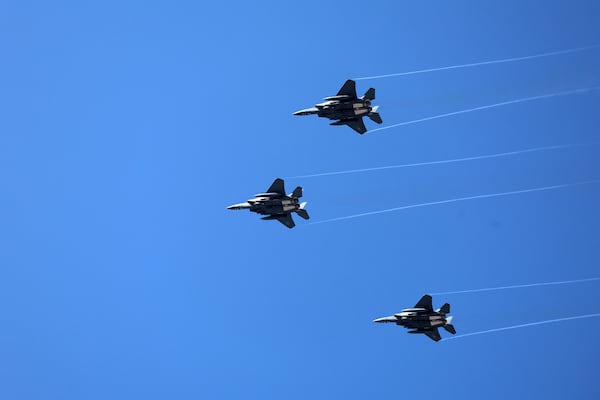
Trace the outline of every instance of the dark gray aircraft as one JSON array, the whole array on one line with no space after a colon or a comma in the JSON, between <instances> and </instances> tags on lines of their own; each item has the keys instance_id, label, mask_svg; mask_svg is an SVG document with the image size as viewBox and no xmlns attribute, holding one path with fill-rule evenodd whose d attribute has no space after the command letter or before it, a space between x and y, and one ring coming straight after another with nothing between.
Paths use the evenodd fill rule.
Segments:
<instances>
[{"instance_id":1,"label":"dark gray aircraft","mask_svg":"<svg viewBox=\"0 0 600 400\"><path fill-rule=\"evenodd\" d=\"M440 326L452 334L456 334L456 330L451 323L453 316L446 317L446 314L450 313L450 306L447 302L439 309L434 311L432 305L432 297L429 295L424 295L414 307L406 309L392 316L376 319L372 322L383 323L395 323L404 327L412 330L408 332L412 334L421 333L426 335L433 340L437 341L441 340L441 336L438 330Z\"/></svg>"},{"instance_id":2,"label":"dark gray aircraft","mask_svg":"<svg viewBox=\"0 0 600 400\"><path fill-rule=\"evenodd\" d=\"M255 198L251 199L244 203L232 205L226 208L231 210L248 209L253 212L267 216L261 218L264 220L277 220L289 228L293 228L295 224L290 213L295 212L304 219L308 220L309 216L305 208L306 202L299 203L299 199L303 193L302 187L298 187L290 194L286 196L283 179L277 178L269 188L266 193L255 194Z\"/></svg>"},{"instance_id":3,"label":"dark gray aircraft","mask_svg":"<svg viewBox=\"0 0 600 400\"><path fill-rule=\"evenodd\" d=\"M330 119L337 120L329 125L347 125L356 131L360 134L364 134L367 130L363 121L363 116L366 116L378 124L382 124L382 119L377 111L378 106L371 107L371 101L375 99L375 88L370 88L361 99L357 97L355 80L347 80L337 95L324 98L325 102L318 104L313 108L303 109L292 114L295 115L307 115L316 114L320 117L325 117Z\"/></svg>"}]
</instances>

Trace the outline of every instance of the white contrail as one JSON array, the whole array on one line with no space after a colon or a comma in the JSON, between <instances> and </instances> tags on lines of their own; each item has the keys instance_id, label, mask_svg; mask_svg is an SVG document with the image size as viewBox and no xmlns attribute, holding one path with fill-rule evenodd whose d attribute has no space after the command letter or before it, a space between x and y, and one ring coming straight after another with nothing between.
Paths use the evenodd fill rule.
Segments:
<instances>
[{"instance_id":1,"label":"white contrail","mask_svg":"<svg viewBox=\"0 0 600 400\"><path fill-rule=\"evenodd\" d=\"M533 101L543 99L588 92L594 90L599 89L600 87L590 87L586 88L582 88L564 91L547 94L528 97L497 103L447 113L432 116L404 122L370 130L370 133L383 130L427 121L462 114L503 106L525 102Z\"/></svg>"},{"instance_id":2,"label":"white contrail","mask_svg":"<svg viewBox=\"0 0 600 400\"><path fill-rule=\"evenodd\" d=\"M560 281L537 283L506 286L466 290L454 291L431 293L431 295L449 295L453 294L474 293L488 291L493 291L510 289L523 288L544 286L553 285L559 285L579 283L594 281L600 280L600 277L591 278L572 280Z\"/></svg>"},{"instance_id":3,"label":"white contrail","mask_svg":"<svg viewBox=\"0 0 600 400\"><path fill-rule=\"evenodd\" d=\"M517 155L534 152L583 146L585 144L565 144L563 145L557 145L531 148L527 149L484 155L460 158L434 161L394 165L388 166L376 167L338 171L304 175L288 177L289 179L296 178L307 178L328 176L337 175L358 173L375 171L402 168L453 163L487 159Z\"/></svg>"},{"instance_id":4,"label":"white contrail","mask_svg":"<svg viewBox=\"0 0 600 400\"><path fill-rule=\"evenodd\" d=\"M522 61L559 55L590 50L600 47L600 45L594 45L592 46L581 47L557 51L537 54L533 55L486 61L441 67L419 70L396 73L354 78L354 80L366 80L390 77L412 75L447 70L487 65Z\"/></svg>"},{"instance_id":5,"label":"white contrail","mask_svg":"<svg viewBox=\"0 0 600 400\"><path fill-rule=\"evenodd\" d=\"M429 202L404 206L388 209L369 212L334 218L310 223L309 225L319 224L344 220L373 215L397 211L415 208L437 205L463 201L512 195L535 192L551 190L576 186L596 183L600 183L600 179L592 180L573 183L564 184L527 189L521 190L479 195Z\"/></svg>"},{"instance_id":6,"label":"white contrail","mask_svg":"<svg viewBox=\"0 0 600 400\"><path fill-rule=\"evenodd\" d=\"M442 340L444 341L478 335L508 330L516 329L520 328L540 325L553 323L572 320L583 319L587 318L600 317L600 312L595 314L590 314L570 317L554 319L523 324L506 327L498 328L482 331L464 334L456 336L450 336Z\"/></svg>"}]
</instances>

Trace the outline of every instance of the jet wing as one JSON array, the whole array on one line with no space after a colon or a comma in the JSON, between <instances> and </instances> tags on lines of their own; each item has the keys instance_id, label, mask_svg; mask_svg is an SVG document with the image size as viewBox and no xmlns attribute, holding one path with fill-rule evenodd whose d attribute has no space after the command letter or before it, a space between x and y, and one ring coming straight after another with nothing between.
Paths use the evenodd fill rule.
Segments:
<instances>
[{"instance_id":1,"label":"jet wing","mask_svg":"<svg viewBox=\"0 0 600 400\"><path fill-rule=\"evenodd\" d=\"M356 88L356 86L355 81L351 80L347 80L337 94L337 96L341 96L344 95L352 97L353 99L357 99Z\"/></svg>"},{"instance_id":2,"label":"jet wing","mask_svg":"<svg viewBox=\"0 0 600 400\"><path fill-rule=\"evenodd\" d=\"M434 329L424 331L423 333L436 342L441 340L442 339L440 334L438 328L432 328Z\"/></svg>"},{"instance_id":3,"label":"jet wing","mask_svg":"<svg viewBox=\"0 0 600 400\"><path fill-rule=\"evenodd\" d=\"M295 224L292 217L290 213L287 214L278 216L277 215L277 220L287 227L291 229L292 228L296 225Z\"/></svg>"},{"instance_id":4,"label":"jet wing","mask_svg":"<svg viewBox=\"0 0 600 400\"><path fill-rule=\"evenodd\" d=\"M340 123L348 125L351 128L360 134L364 134L367 130L362 119L362 116L361 118L357 118L344 120L341 120Z\"/></svg>"},{"instance_id":5,"label":"jet wing","mask_svg":"<svg viewBox=\"0 0 600 400\"><path fill-rule=\"evenodd\" d=\"M432 302L432 296L425 294L419 301L415 306L414 308L423 308L429 311L433 311Z\"/></svg>"},{"instance_id":6,"label":"jet wing","mask_svg":"<svg viewBox=\"0 0 600 400\"><path fill-rule=\"evenodd\" d=\"M281 195L285 196L284 182L281 178L277 178L272 184L267 191L269 193L277 193Z\"/></svg>"}]
</instances>

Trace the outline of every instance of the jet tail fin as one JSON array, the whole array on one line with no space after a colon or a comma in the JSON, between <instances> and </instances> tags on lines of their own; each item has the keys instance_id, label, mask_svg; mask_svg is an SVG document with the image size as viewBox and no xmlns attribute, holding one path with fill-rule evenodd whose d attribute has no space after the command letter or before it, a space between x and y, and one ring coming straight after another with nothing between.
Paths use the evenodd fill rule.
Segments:
<instances>
[{"instance_id":1,"label":"jet tail fin","mask_svg":"<svg viewBox=\"0 0 600 400\"><path fill-rule=\"evenodd\" d=\"M304 202L300 204L300 207L296 212L300 217L306 220L307 220L310 218L308 213L305 207L307 203L308 202Z\"/></svg>"},{"instance_id":2,"label":"jet tail fin","mask_svg":"<svg viewBox=\"0 0 600 400\"><path fill-rule=\"evenodd\" d=\"M296 198L301 198L303 195L303 191L302 187L299 186L295 188L291 195L291 197Z\"/></svg>"},{"instance_id":3,"label":"jet tail fin","mask_svg":"<svg viewBox=\"0 0 600 400\"><path fill-rule=\"evenodd\" d=\"M375 98L375 89L373 88L369 88L365 94L364 93L363 99L366 100L374 100Z\"/></svg>"},{"instance_id":4,"label":"jet tail fin","mask_svg":"<svg viewBox=\"0 0 600 400\"><path fill-rule=\"evenodd\" d=\"M446 314L450 313L450 304L446 303L438 310L439 313Z\"/></svg>"}]
</instances>

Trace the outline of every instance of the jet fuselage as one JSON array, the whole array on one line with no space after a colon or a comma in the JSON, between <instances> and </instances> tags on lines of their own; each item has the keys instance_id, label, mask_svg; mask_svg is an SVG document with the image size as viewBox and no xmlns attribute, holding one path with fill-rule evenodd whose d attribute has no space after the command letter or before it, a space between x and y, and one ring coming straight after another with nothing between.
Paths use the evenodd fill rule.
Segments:
<instances>
[{"instance_id":1,"label":"jet fuselage","mask_svg":"<svg viewBox=\"0 0 600 400\"><path fill-rule=\"evenodd\" d=\"M339 120L350 119L367 115L373 111L370 100L354 99L347 96L333 96L325 98L326 101L318 104L313 108L306 109L295 112L294 115L307 115L316 114L320 117L323 117L334 120Z\"/></svg>"},{"instance_id":2,"label":"jet fuselage","mask_svg":"<svg viewBox=\"0 0 600 400\"><path fill-rule=\"evenodd\" d=\"M422 308L411 308L402 310L401 312L389 317L386 317L375 320L375 322L395 323L408 329L424 329L444 326L447 322L445 315L437 312L432 312Z\"/></svg>"},{"instance_id":3,"label":"jet fuselage","mask_svg":"<svg viewBox=\"0 0 600 400\"><path fill-rule=\"evenodd\" d=\"M291 197L283 197L273 194L277 197L273 197L268 193L254 195L257 197L250 199L245 203L236 204L228 207L228 209L248 209L252 212L264 215L269 214L284 214L298 210L300 207L299 199Z\"/></svg>"},{"instance_id":4,"label":"jet fuselage","mask_svg":"<svg viewBox=\"0 0 600 400\"><path fill-rule=\"evenodd\" d=\"M358 133L363 134L368 131L363 121L363 117L367 117L376 123L381 125L382 121L380 114L377 112L378 106L371 107L371 101L375 99L375 88L370 88L360 99L356 94L356 85L354 80L347 80L335 96L324 97L324 102L315 105L315 107L301 110L293 113L293 115L308 115L317 114L318 116L334 120L330 125L347 125Z\"/></svg>"},{"instance_id":5,"label":"jet fuselage","mask_svg":"<svg viewBox=\"0 0 600 400\"><path fill-rule=\"evenodd\" d=\"M425 294L413 308L402 309L404 310L391 316L376 319L372 322L381 323L395 323L396 325L403 326L411 331L407 332L413 334L419 333L424 334L433 340L438 341L442 339L438 329L440 327L453 334L457 333L451 322L453 318L452 316L445 317L450 311L450 304L446 303L436 310L432 308L432 296Z\"/></svg>"},{"instance_id":6,"label":"jet fuselage","mask_svg":"<svg viewBox=\"0 0 600 400\"><path fill-rule=\"evenodd\" d=\"M267 216L260 218L264 220L277 220L288 228L292 228L296 225L290 213L294 212L302 218L308 220L310 217L305 207L307 203L305 202L300 203L299 200L303 195L302 187L297 187L290 195L286 194L283 179L277 178L265 193L257 193L254 198L250 199L246 202L232 205L226 208L233 210L247 209L253 212Z\"/></svg>"}]
</instances>

